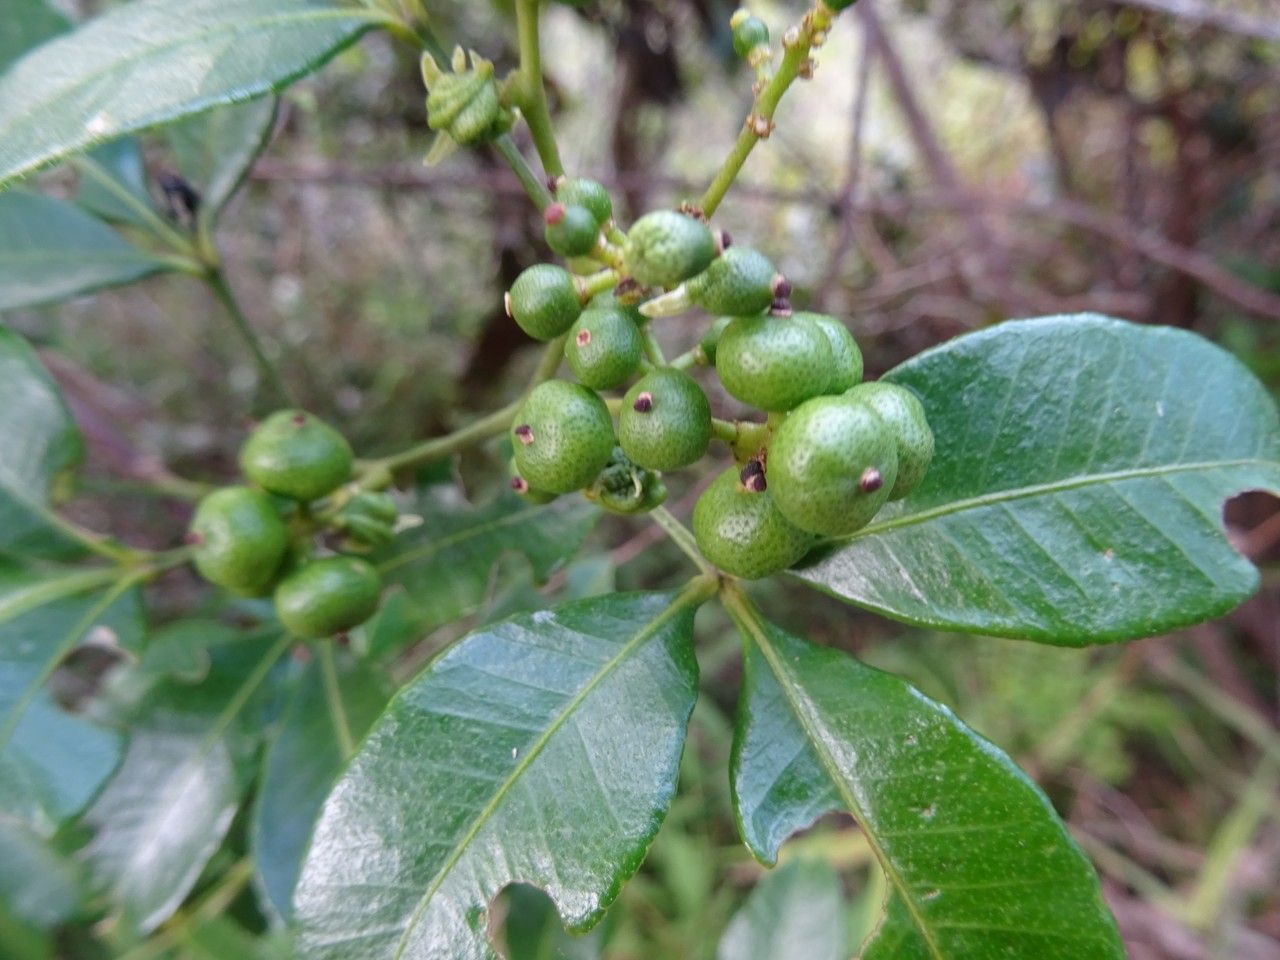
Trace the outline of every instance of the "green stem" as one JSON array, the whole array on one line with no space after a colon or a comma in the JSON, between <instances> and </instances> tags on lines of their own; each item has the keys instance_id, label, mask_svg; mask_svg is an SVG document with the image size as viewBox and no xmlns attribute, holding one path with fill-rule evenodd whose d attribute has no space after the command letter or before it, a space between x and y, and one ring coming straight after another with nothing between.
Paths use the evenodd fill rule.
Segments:
<instances>
[{"instance_id":1,"label":"green stem","mask_svg":"<svg viewBox=\"0 0 1280 960\"><path fill-rule=\"evenodd\" d=\"M681 370L687 370L697 365L697 350L690 350L672 359L667 365L670 368Z\"/></svg>"},{"instance_id":2,"label":"green stem","mask_svg":"<svg viewBox=\"0 0 1280 960\"><path fill-rule=\"evenodd\" d=\"M606 269L590 275L577 278L575 284L581 301L584 305L597 295L613 289L621 278L620 273L614 269Z\"/></svg>"},{"instance_id":3,"label":"green stem","mask_svg":"<svg viewBox=\"0 0 1280 960\"><path fill-rule=\"evenodd\" d=\"M277 368L266 354L261 341L244 313L227 280L225 270L219 265L211 267L205 275L205 281L224 308L254 357L262 373L281 403L292 406L296 405Z\"/></svg>"},{"instance_id":4,"label":"green stem","mask_svg":"<svg viewBox=\"0 0 1280 960\"><path fill-rule=\"evenodd\" d=\"M89 530L65 518L52 509L40 508L38 511L44 522L72 541L81 545L92 553L118 564L129 564L138 562L145 555L145 551L136 550L113 542L107 537Z\"/></svg>"},{"instance_id":5,"label":"green stem","mask_svg":"<svg viewBox=\"0 0 1280 960\"><path fill-rule=\"evenodd\" d=\"M516 0L516 9L520 66L518 90L519 104L523 112L534 143L547 174L552 177L563 175L564 171L555 138L547 102L542 69L539 30L540 0Z\"/></svg>"},{"instance_id":6,"label":"green stem","mask_svg":"<svg viewBox=\"0 0 1280 960\"><path fill-rule=\"evenodd\" d=\"M553 202L553 198L545 182L532 168L509 134L503 134L493 142L494 148L509 166L538 210L542 211Z\"/></svg>"},{"instance_id":7,"label":"green stem","mask_svg":"<svg viewBox=\"0 0 1280 960\"><path fill-rule=\"evenodd\" d=\"M344 762L355 753L355 744L340 687L334 651L334 644L332 640L322 640L316 646L326 699L338 746Z\"/></svg>"},{"instance_id":8,"label":"green stem","mask_svg":"<svg viewBox=\"0 0 1280 960\"><path fill-rule=\"evenodd\" d=\"M658 524L677 547L689 557L703 575L718 579L718 574L714 567L703 557L697 547L696 540L691 532L672 514L664 506L659 506L650 512L650 516Z\"/></svg>"},{"instance_id":9,"label":"green stem","mask_svg":"<svg viewBox=\"0 0 1280 960\"><path fill-rule=\"evenodd\" d=\"M830 29L832 14L820 1L808 12L799 24L789 30L784 38L784 53L777 71L755 98L752 109L732 149L698 203L699 208L707 218L713 215L759 141L768 137L773 125L773 119L780 100L800 74L801 68L809 58L815 34Z\"/></svg>"},{"instance_id":10,"label":"green stem","mask_svg":"<svg viewBox=\"0 0 1280 960\"><path fill-rule=\"evenodd\" d=\"M642 344L645 356L657 367L666 367L666 361L661 347L649 324L642 329Z\"/></svg>"},{"instance_id":11,"label":"green stem","mask_svg":"<svg viewBox=\"0 0 1280 960\"><path fill-rule=\"evenodd\" d=\"M87 156L82 155L73 159L73 164L80 173L95 182L136 215L144 226L154 237L180 254L183 261L199 261L198 251L190 239L164 220L158 213L122 184L98 163Z\"/></svg>"}]
</instances>

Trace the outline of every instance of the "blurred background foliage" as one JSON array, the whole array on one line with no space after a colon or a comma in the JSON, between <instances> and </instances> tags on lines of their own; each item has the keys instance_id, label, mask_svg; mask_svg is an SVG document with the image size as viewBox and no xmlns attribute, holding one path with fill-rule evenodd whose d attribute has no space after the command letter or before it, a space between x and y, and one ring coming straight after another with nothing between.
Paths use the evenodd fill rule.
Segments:
<instances>
[{"instance_id":1,"label":"blurred background foliage","mask_svg":"<svg viewBox=\"0 0 1280 960\"><path fill-rule=\"evenodd\" d=\"M873 375L946 338L1008 318L1087 310L1194 329L1236 352L1280 396L1280 11L1275 0L864 0L831 34L815 78L784 101L777 131L751 161L716 221L775 260L794 283L796 304L836 312L853 327ZM905 675L1007 750L1043 784L1098 867L1134 958L1274 960L1280 951L1280 516L1267 497L1243 496L1226 511L1231 537L1264 569L1262 593L1222 621L1128 646L1072 651L980 638L934 635L883 621L779 580L758 588L761 604L784 625ZM416 58L388 37L372 36L284 98L274 138L219 232L233 282L288 381L309 408L343 426L363 454L376 455L453 426L510 399L535 353L502 311L502 292L521 269L546 257L539 221L514 180L491 154L459 154L437 169L420 165L429 140ZM167 278L59 306L6 314L5 321L35 340L65 388L91 444L87 481L71 508L79 520L152 546L169 546L182 533L186 507L144 496L136 483L159 463L192 478L224 480L264 385L218 306L194 280ZM731 54L728 0L595 0L579 8L549 5L546 59L565 163L616 188L622 218L696 195L717 166L750 104L750 76ZM763 875L734 834L726 773L738 674L737 641L718 611L700 618L704 697L694 719L679 797L649 859L601 930L582 940L563 936L539 893L514 889L502 904L511 958L713 958L728 921ZM415 643L399 667L402 678L472 622L570 596L672 583L683 563L646 524L609 521L596 527L580 560L536 586L524 562L499 563L484 610ZM800 882L839 884L850 952L874 922L881 888L855 824L833 817L787 847ZM440 35L509 67L515 60L509 3L427 1ZM268 940L247 948L213 910L196 946L174 947L174 956L270 956ZM483 503L505 479L501 449L467 456L456 473L471 500ZM174 578L151 598L160 613L199 604L199 585ZM685 317L659 328L677 353L695 343L703 320ZM799 14L800 4L761 0L752 8L778 32ZM224 908L249 930L265 925L245 893ZM678 477L671 502L685 515L704 479ZM178 162L151 143L146 157L153 178ZM793 900L800 917L819 911L821 897ZM736 412L731 398L712 395L721 416ZM85 16L101 3L63 4ZM69 956L97 954L71 942Z\"/></svg>"}]
</instances>

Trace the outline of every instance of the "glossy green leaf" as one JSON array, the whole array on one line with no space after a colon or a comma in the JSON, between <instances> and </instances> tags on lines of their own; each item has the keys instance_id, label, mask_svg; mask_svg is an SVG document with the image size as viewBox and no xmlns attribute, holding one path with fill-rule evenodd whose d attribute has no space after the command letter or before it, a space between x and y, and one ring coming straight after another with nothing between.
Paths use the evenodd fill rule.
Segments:
<instances>
[{"instance_id":1,"label":"glossy green leaf","mask_svg":"<svg viewBox=\"0 0 1280 960\"><path fill-rule=\"evenodd\" d=\"M615 594L516 617L474 632L447 652L395 697L325 805L294 900L305 958L456 960L493 960L496 955L486 936L487 908L493 897L510 882L524 882L547 890L570 929L592 926L640 863L668 808L697 687L697 666L692 647L693 598L659 594Z\"/></svg>"},{"instance_id":2,"label":"glossy green leaf","mask_svg":"<svg viewBox=\"0 0 1280 960\"><path fill-rule=\"evenodd\" d=\"M0 554L15 553L30 556L65 556L79 551L49 523L51 490L68 479L84 454L81 437L56 385L24 338L0 327L0 408L6 411L10 422L0 433ZM0 206L9 194L0 194Z\"/></svg>"},{"instance_id":3,"label":"glossy green leaf","mask_svg":"<svg viewBox=\"0 0 1280 960\"><path fill-rule=\"evenodd\" d=\"M68 28L69 22L45 0L6 0L4 14L0 19L0 73L28 51Z\"/></svg>"},{"instance_id":4,"label":"glossy green leaf","mask_svg":"<svg viewBox=\"0 0 1280 960\"><path fill-rule=\"evenodd\" d=\"M86 637L96 634L126 648L137 646L144 627L137 594L106 590L112 571L75 572L52 576L0 564L0 813L22 820L42 834L50 834L91 800L121 759L120 735L61 708L51 697L46 682L61 660Z\"/></svg>"},{"instance_id":5,"label":"glossy green leaf","mask_svg":"<svg viewBox=\"0 0 1280 960\"><path fill-rule=\"evenodd\" d=\"M346 759L341 746L345 738L358 744L385 706L392 690L389 680L366 663L347 656L338 656L331 689L342 714L331 708L328 683L322 663L317 659L307 664L297 682L297 687L283 715L278 733L266 752L254 810L251 837L259 884L271 909L283 921L291 917L291 900L313 825L332 786L343 769Z\"/></svg>"},{"instance_id":6,"label":"glossy green leaf","mask_svg":"<svg viewBox=\"0 0 1280 960\"><path fill-rule=\"evenodd\" d=\"M46 929L69 918L81 907L84 896L82 877L75 865L52 850L38 834L23 824L0 815L0 904L9 915L40 929Z\"/></svg>"},{"instance_id":7,"label":"glossy green leaf","mask_svg":"<svg viewBox=\"0 0 1280 960\"><path fill-rule=\"evenodd\" d=\"M843 901L839 877L828 863L818 860L797 860L779 867L764 876L726 929L717 951L717 960L840 960L847 960L849 954L844 945Z\"/></svg>"},{"instance_id":8,"label":"glossy green leaf","mask_svg":"<svg viewBox=\"0 0 1280 960\"><path fill-rule=\"evenodd\" d=\"M404 585L420 634L474 612L482 606L492 587L494 564L502 557L510 555L526 557L535 580L542 581L575 554L600 514L579 497L564 497L547 506L532 505L509 493L482 507L470 508L460 503L455 492L426 492L410 511L423 517L422 525L399 536L392 547L374 558L389 583Z\"/></svg>"},{"instance_id":9,"label":"glossy green leaf","mask_svg":"<svg viewBox=\"0 0 1280 960\"><path fill-rule=\"evenodd\" d=\"M343 0L137 0L121 5L27 54L0 77L0 185L98 143L215 107L269 93L314 70L377 23L377 12Z\"/></svg>"},{"instance_id":10,"label":"glossy green leaf","mask_svg":"<svg viewBox=\"0 0 1280 960\"><path fill-rule=\"evenodd\" d=\"M277 101L273 96L224 107L177 122L167 132L167 139L174 156L178 172L195 187L200 196L199 218L211 224L243 181L253 163L268 143L276 121Z\"/></svg>"},{"instance_id":11,"label":"glossy green leaf","mask_svg":"<svg viewBox=\"0 0 1280 960\"><path fill-rule=\"evenodd\" d=\"M519 884L508 887L503 900L505 920L501 935L503 960L602 960L601 935L603 924L586 935L571 935L564 930L554 904L542 891L526 885Z\"/></svg>"},{"instance_id":12,"label":"glossy green leaf","mask_svg":"<svg viewBox=\"0 0 1280 960\"><path fill-rule=\"evenodd\" d=\"M77 164L80 174L75 200L81 207L108 221L135 226L147 226L158 216L149 189L141 146L136 138L129 137L104 143L85 154Z\"/></svg>"},{"instance_id":13,"label":"glossy green leaf","mask_svg":"<svg viewBox=\"0 0 1280 960\"><path fill-rule=\"evenodd\" d=\"M1224 538L1221 516L1223 500L1250 488L1280 492L1280 418L1266 390L1235 358L1195 334L1086 315L1009 323L963 337L920 355L886 375L920 394L938 443L934 462L922 485L798 576L840 597L910 623L1080 646L1148 635L1221 615L1255 592L1258 573Z\"/></svg>"},{"instance_id":14,"label":"glossy green leaf","mask_svg":"<svg viewBox=\"0 0 1280 960\"><path fill-rule=\"evenodd\" d=\"M734 803L743 837L757 858L773 863L783 840L827 811L844 810L855 816L886 874L893 900L887 918L863 953L864 960L985 960L989 958L1034 957L1038 960L1122 960L1124 951L1092 870L1041 791L1001 751L966 727L946 708L926 698L900 678L867 667L842 652L809 644L749 615L739 619L747 638L746 669L732 761Z\"/></svg>"},{"instance_id":15,"label":"glossy green leaf","mask_svg":"<svg viewBox=\"0 0 1280 960\"><path fill-rule=\"evenodd\" d=\"M260 723L245 709L246 702L285 647L280 643L254 638L231 640L235 632L211 623L202 628L226 641L210 644L211 668L203 682L193 685L160 679L142 667L141 674L148 687L140 700L123 713L131 738L121 767L83 818L94 836L83 852L95 879L139 930L149 931L168 917L187 896L208 860L221 843L251 779ZM116 682L126 688L138 678L126 672Z\"/></svg>"},{"instance_id":16,"label":"glossy green leaf","mask_svg":"<svg viewBox=\"0 0 1280 960\"><path fill-rule=\"evenodd\" d=\"M125 240L120 234L79 206L45 195L17 189L0 193L0 311L65 299L101 288L125 284L166 269L171 265Z\"/></svg>"}]
</instances>

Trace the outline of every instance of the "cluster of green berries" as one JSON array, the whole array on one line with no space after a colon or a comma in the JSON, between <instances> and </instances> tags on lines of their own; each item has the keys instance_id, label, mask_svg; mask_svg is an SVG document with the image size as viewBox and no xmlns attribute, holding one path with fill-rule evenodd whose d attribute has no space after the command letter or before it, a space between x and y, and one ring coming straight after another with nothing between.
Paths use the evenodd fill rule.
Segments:
<instances>
[{"instance_id":1,"label":"cluster of green berries","mask_svg":"<svg viewBox=\"0 0 1280 960\"><path fill-rule=\"evenodd\" d=\"M667 495L660 474L690 466L705 456L714 434L729 442L737 463L714 482L696 504L692 523L699 547L709 560L730 574L753 579L792 565L824 538L847 536L868 523L887 501L904 497L921 482L933 454L933 437L917 396L902 387L882 382L863 383L863 355L847 327L833 316L792 310L789 285L766 256L714 231L694 212L660 211L645 214L623 238L613 221L608 194L594 180L561 180L546 216L548 246L567 258L584 258L587 270L613 263L616 268L585 277L548 263L524 270L507 295L507 311L528 335L547 342L563 336L565 358L577 382L554 378L531 390L511 428L513 489L538 503L575 491L617 513L633 513L657 507ZM714 318L695 352L676 366L655 362L645 349L649 322L697 307ZM767 414L767 421L726 425L718 433L706 393L685 367L712 366L728 395ZM614 289L596 294L590 278L605 276ZM623 391L621 398L607 401L601 391Z\"/></svg>"},{"instance_id":2,"label":"cluster of green berries","mask_svg":"<svg viewBox=\"0 0 1280 960\"><path fill-rule=\"evenodd\" d=\"M380 575L368 561L354 554L388 543L394 534L399 511L390 495L348 487L353 467L353 452L346 439L329 425L302 410L280 410L255 427L240 451L239 463L247 484L221 488L204 497L195 510L188 536L197 569L206 580L245 597L272 596L279 620L292 634L305 638L325 637L351 629L368 619L377 608L382 588ZM320 531L337 535L342 552L321 557L313 554L314 540Z\"/></svg>"}]
</instances>

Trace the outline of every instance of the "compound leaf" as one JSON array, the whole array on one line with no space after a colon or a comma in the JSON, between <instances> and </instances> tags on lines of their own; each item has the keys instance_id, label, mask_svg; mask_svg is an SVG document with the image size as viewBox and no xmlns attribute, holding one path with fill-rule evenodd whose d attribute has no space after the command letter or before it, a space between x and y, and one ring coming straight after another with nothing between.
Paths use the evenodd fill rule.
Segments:
<instances>
[{"instance_id":1,"label":"compound leaf","mask_svg":"<svg viewBox=\"0 0 1280 960\"><path fill-rule=\"evenodd\" d=\"M1239 492L1253 488L1280 492L1280 417L1267 391L1235 358L1193 333L1084 315L1008 323L949 342L910 360L885 377L920 394L937 441L935 460L920 488L797 575L837 596L914 624L1077 646L1149 635L1220 615L1250 596L1259 583L1256 570L1223 536L1222 502Z\"/></svg>"},{"instance_id":2,"label":"compound leaf","mask_svg":"<svg viewBox=\"0 0 1280 960\"><path fill-rule=\"evenodd\" d=\"M571 929L584 929L595 923L640 862L667 810L698 685L692 643L693 603L688 596L640 593L579 601L483 627L458 643L394 698L324 806L294 900L302 952L307 958L457 960L494 960L497 955L486 937L487 906L505 885L519 881L546 889Z\"/></svg>"}]
</instances>

